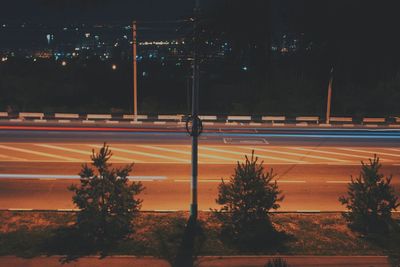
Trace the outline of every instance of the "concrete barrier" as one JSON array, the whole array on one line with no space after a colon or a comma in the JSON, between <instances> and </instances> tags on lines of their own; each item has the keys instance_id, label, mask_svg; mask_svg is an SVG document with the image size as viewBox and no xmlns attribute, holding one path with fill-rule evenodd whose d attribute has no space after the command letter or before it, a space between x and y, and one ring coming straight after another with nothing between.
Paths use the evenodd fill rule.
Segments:
<instances>
[{"instance_id":1,"label":"concrete barrier","mask_svg":"<svg viewBox=\"0 0 400 267\"><path fill-rule=\"evenodd\" d=\"M283 126L288 123L300 126L313 125L317 124L321 127L339 126L348 127L354 127L357 125L363 125L366 127L375 127L385 125L388 127L395 127L400 124L400 117L393 116L388 118L380 117L353 118L351 117L330 117L330 123L327 124L317 116L300 116L296 117L276 116L239 116L217 115L200 115L199 117L205 122L213 123L220 122L224 122L230 125L237 125L243 122L249 123L253 126L260 126L260 123L268 122L275 126ZM102 120L109 124L113 124L119 121L127 120L137 122L144 121L159 122L156 124L163 124L166 122L176 122L180 124L184 123L186 116L181 114L173 115L139 115L127 114L123 115L101 114L91 114L81 115L73 113L57 113L51 114L36 112L24 112L16 113L0 112L0 118L8 119L12 122L21 122L26 119L36 122L46 122L46 119L51 120L55 120L61 123L65 123L80 119L86 123L93 123L97 121Z\"/></svg>"},{"instance_id":2,"label":"concrete barrier","mask_svg":"<svg viewBox=\"0 0 400 267\"><path fill-rule=\"evenodd\" d=\"M158 115L158 120L165 121L180 121L178 122L182 121L182 120L184 116L182 115Z\"/></svg>"},{"instance_id":3,"label":"concrete barrier","mask_svg":"<svg viewBox=\"0 0 400 267\"><path fill-rule=\"evenodd\" d=\"M228 116L227 118L227 122L232 121L251 121L251 116Z\"/></svg>"},{"instance_id":4,"label":"concrete barrier","mask_svg":"<svg viewBox=\"0 0 400 267\"><path fill-rule=\"evenodd\" d=\"M217 121L217 116L204 115L200 115L199 118L204 121Z\"/></svg>"},{"instance_id":5,"label":"concrete barrier","mask_svg":"<svg viewBox=\"0 0 400 267\"><path fill-rule=\"evenodd\" d=\"M21 119L30 118L40 118L38 119L42 120L44 116L44 113L32 113L23 112L19 113L19 115L20 120Z\"/></svg>"},{"instance_id":6,"label":"concrete barrier","mask_svg":"<svg viewBox=\"0 0 400 267\"><path fill-rule=\"evenodd\" d=\"M79 119L79 114L62 113L55 113L54 117L57 119Z\"/></svg>"},{"instance_id":7,"label":"concrete barrier","mask_svg":"<svg viewBox=\"0 0 400 267\"><path fill-rule=\"evenodd\" d=\"M87 114L86 119L89 120L98 120L96 119L103 120L109 120L113 117L112 116L111 114Z\"/></svg>"},{"instance_id":8,"label":"concrete barrier","mask_svg":"<svg viewBox=\"0 0 400 267\"><path fill-rule=\"evenodd\" d=\"M353 118L351 117L331 117L330 120L330 122L346 123L351 123L353 122Z\"/></svg>"},{"instance_id":9,"label":"concrete barrier","mask_svg":"<svg viewBox=\"0 0 400 267\"><path fill-rule=\"evenodd\" d=\"M386 119L384 118L363 118L363 123L367 124L368 123L385 123L386 121Z\"/></svg>"},{"instance_id":10,"label":"concrete barrier","mask_svg":"<svg viewBox=\"0 0 400 267\"><path fill-rule=\"evenodd\" d=\"M136 118L138 120L147 120L148 118L148 116L146 115L137 115L137 116L130 114L128 115L123 115L123 119L126 120L135 120L135 116Z\"/></svg>"},{"instance_id":11,"label":"concrete barrier","mask_svg":"<svg viewBox=\"0 0 400 267\"><path fill-rule=\"evenodd\" d=\"M319 122L319 117L313 116L298 116L300 117L296 117L296 122L300 123L304 122L308 123L313 122L318 124Z\"/></svg>"},{"instance_id":12,"label":"concrete barrier","mask_svg":"<svg viewBox=\"0 0 400 267\"><path fill-rule=\"evenodd\" d=\"M279 122L277 123L282 123L286 121L286 117L284 116L262 116L261 120L264 122L270 122L274 123Z\"/></svg>"}]
</instances>

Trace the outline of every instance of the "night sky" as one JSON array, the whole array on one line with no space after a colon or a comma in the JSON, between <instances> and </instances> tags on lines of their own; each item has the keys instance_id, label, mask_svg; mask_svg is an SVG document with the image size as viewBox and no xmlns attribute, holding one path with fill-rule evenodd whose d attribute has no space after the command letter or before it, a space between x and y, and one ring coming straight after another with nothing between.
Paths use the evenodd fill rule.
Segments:
<instances>
[{"instance_id":1,"label":"night sky","mask_svg":"<svg viewBox=\"0 0 400 267\"><path fill-rule=\"evenodd\" d=\"M193 1L183 0L169 0L167 1L161 0L69 0L6 0L2 2L3 11L0 20L4 22L10 21L13 22L40 22L40 23L91 22L96 23L129 21L133 19L142 20L161 20L178 19L184 17L190 16L193 9Z\"/></svg>"},{"instance_id":2,"label":"night sky","mask_svg":"<svg viewBox=\"0 0 400 267\"><path fill-rule=\"evenodd\" d=\"M247 2L243 0L201 0L202 9L204 13L211 12L234 2L241 2L242 7L233 15L237 25L243 24L249 31L269 25L262 35L281 36L286 33L305 33L309 40L321 43L342 41L346 43L350 40L360 41L364 44L373 42L378 43L382 46L383 42L391 46L397 41L398 24L400 26L400 16L397 15L399 4L393 0L376 0L372 1L356 0L269 0L255 0ZM0 19L0 23L41 23L54 26L72 23L102 24L106 23L129 24L132 20L149 21L181 20L192 16L195 0L41 0L2 0L2 15ZM267 8L261 10L256 6L262 6ZM222 11L227 8L221 8L217 13Z\"/></svg>"},{"instance_id":3,"label":"night sky","mask_svg":"<svg viewBox=\"0 0 400 267\"><path fill-rule=\"evenodd\" d=\"M2 0L2 13L0 23L11 22L33 22L62 24L69 23L88 23L127 22L133 19L140 20L173 20L191 17L195 0ZM320 29L320 31L336 30L354 33L362 31L371 31L375 33L395 31L398 26L399 18L397 13L399 5L395 0L376 0L372 1L356 0L270 0L270 11L264 15L270 17L273 30L295 32L312 31L319 27L329 26L330 28ZM201 0L202 8L212 10L220 3L231 2L226 0ZM250 8L248 13L238 14L238 20L246 20L252 17L253 13ZM267 0L253 0L248 2L250 6ZM241 1L247 4L246 0Z\"/></svg>"}]
</instances>

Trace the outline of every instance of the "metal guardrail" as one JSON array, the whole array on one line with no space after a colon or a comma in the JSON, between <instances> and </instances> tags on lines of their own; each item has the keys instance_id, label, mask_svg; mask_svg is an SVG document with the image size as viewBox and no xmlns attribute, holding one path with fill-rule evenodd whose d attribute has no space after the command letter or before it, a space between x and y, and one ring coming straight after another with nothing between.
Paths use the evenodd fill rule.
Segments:
<instances>
[{"instance_id":1,"label":"metal guardrail","mask_svg":"<svg viewBox=\"0 0 400 267\"><path fill-rule=\"evenodd\" d=\"M219 115L201 115L200 118L205 121L205 125L212 125L216 123L225 123L235 125L239 124L258 125L272 124L272 126L277 126L292 125L301 126L316 125L322 127L329 127L333 125L347 127L354 127L355 125L369 127L387 126L393 128L400 128L400 117L367 117L363 118L341 117L330 117L331 124L325 124L323 119L317 116L299 116L294 118L290 118L285 116L237 116L231 115L227 116ZM147 122L152 122L156 124L164 124L168 122L176 122L181 123L186 120L186 116L181 114L173 115L140 115L136 116L131 114L88 114L66 113L52 113L28 112L14 113L0 112L0 120L7 120L11 122L20 122L29 121L41 123L48 122L68 123L79 122L86 124L92 124L100 121L112 124L117 124L120 122L140 123Z\"/></svg>"}]
</instances>

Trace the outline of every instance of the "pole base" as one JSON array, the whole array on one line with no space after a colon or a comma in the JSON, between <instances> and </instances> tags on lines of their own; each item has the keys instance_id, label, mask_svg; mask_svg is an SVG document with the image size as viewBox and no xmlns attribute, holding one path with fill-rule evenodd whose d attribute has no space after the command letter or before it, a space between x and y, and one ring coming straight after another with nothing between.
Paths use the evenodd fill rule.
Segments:
<instances>
[{"instance_id":1,"label":"pole base","mask_svg":"<svg viewBox=\"0 0 400 267\"><path fill-rule=\"evenodd\" d=\"M196 204L191 204L190 209L190 217L195 220L197 220L198 214L198 205Z\"/></svg>"}]
</instances>

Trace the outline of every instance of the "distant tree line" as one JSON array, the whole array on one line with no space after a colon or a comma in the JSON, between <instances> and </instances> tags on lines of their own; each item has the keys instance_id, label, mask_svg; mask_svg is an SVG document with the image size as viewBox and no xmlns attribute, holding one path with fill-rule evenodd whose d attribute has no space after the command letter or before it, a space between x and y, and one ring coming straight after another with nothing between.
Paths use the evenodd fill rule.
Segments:
<instances>
[{"instance_id":1,"label":"distant tree line","mask_svg":"<svg viewBox=\"0 0 400 267\"><path fill-rule=\"evenodd\" d=\"M203 53L201 68L200 95L200 111L205 114L249 114L324 115L330 71L334 67L332 114L339 116L378 116L399 115L400 89L400 41L396 34L400 18L396 13L395 1L353 1L283 0L258 0L250 2L242 0L228 0L210 1L202 0L201 41L217 38L227 41L232 49L223 60L210 59ZM112 71L110 64L93 60L85 62L73 62L62 69L59 63L50 61L26 62L12 59L0 65L0 109L5 110L9 106L22 111L129 112L132 108L132 68L130 62L117 62L118 70ZM139 112L144 113L185 113L189 110L191 68L189 62L184 62L180 65L171 62L165 66L156 61L141 61L139 65ZM304 43L311 44L311 50L301 49L297 53L283 55L271 49L272 40L286 32L304 33Z\"/></svg>"}]
</instances>

